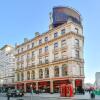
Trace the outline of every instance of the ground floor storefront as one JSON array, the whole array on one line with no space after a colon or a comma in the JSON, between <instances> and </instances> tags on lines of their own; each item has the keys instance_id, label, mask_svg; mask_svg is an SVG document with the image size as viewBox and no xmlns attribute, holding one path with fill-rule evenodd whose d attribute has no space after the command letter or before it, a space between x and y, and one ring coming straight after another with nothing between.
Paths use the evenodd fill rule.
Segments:
<instances>
[{"instance_id":1,"label":"ground floor storefront","mask_svg":"<svg viewBox=\"0 0 100 100\"><path fill-rule=\"evenodd\" d=\"M67 84L65 85L69 84L73 84L72 85L74 89L74 90L78 90L78 89L83 87L83 79L63 79L59 78L57 79L43 80L31 81L17 82L16 85L16 89L22 89L26 92L31 92L33 89L33 92L38 91L44 93L42 92L47 93L56 93L60 92L60 86L63 84Z\"/></svg>"}]
</instances>

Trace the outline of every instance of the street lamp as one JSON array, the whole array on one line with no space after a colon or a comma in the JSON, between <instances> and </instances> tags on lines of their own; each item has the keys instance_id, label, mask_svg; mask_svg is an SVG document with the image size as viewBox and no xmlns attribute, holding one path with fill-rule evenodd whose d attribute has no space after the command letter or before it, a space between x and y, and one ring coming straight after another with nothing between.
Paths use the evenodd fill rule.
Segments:
<instances>
[{"instance_id":1,"label":"street lamp","mask_svg":"<svg viewBox=\"0 0 100 100\"><path fill-rule=\"evenodd\" d=\"M32 100L33 96L33 91L32 84L30 85L31 93L31 100Z\"/></svg>"}]
</instances>

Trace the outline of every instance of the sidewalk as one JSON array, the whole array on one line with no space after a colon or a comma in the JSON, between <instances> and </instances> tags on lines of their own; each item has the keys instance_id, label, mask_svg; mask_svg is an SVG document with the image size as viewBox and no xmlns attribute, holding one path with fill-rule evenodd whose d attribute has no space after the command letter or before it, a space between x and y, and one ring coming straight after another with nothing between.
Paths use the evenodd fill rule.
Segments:
<instances>
[{"instance_id":1,"label":"sidewalk","mask_svg":"<svg viewBox=\"0 0 100 100\"><path fill-rule=\"evenodd\" d=\"M65 99L75 99L75 100L79 99L82 100L80 99L85 100L90 99L90 94L89 93L85 93L85 95L74 95L74 97L60 97L60 94L58 93L51 94L47 93L34 94L28 93L24 95L27 96L38 96L44 98L52 98ZM100 100L100 96L96 95L95 98L96 100Z\"/></svg>"}]
</instances>

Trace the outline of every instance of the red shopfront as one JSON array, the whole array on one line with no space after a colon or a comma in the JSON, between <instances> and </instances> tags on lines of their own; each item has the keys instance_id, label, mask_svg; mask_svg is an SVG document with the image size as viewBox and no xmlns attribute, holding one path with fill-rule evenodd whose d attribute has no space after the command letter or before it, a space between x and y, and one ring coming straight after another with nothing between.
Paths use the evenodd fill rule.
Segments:
<instances>
[{"instance_id":1,"label":"red shopfront","mask_svg":"<svg viewBox=\"0 0 100 100\"><path fill-rule=\"evenodd\" d=\"M33 83L26 83L26 92L31 92L31 85L34 92L36 89L36 83L35 82Z\"/></svg>"},{"instance_id":2,"label":"red shopfront","mask_svg":"<svg viewBox=\"0 0 100 100\"><path fill-rule=\"evenodd\" d=\"M75 89L76 91L80 91L82 88L82 80L80 79L76 79L75 82Z\"/></svg>"},{"instance_id":3,"label":"red shopfront","mask_svg":"<svg viewBox=\"0 0 100 100\"><path fill-rule=\"evenodd\" d=\"M38 82L38 88L40 92L50 93L50 81L45 81L41 82Z\"/></svg>"},{"instance_id":4,"label":"red shopfront","mask_svg":"<svg viewBox=\"0 0 100 100\"><path fill-rule=\"evenodd\" d=\"M60 87L62 84L66 84L66 85L70 83L70 81L68 80L58 80L53 82L54 92L56 93L60 92Z\"/></svg>"},{"instance_id":5,"label":"red shopfront","mask_svg":"<svg viewBox=\"0 0 100 100\"><path fill-rule=\"evenodd\" d=\"M24 83L17 83L16 86L17 89L21 89L24 90Z\"/></svg>"}]
</instances>

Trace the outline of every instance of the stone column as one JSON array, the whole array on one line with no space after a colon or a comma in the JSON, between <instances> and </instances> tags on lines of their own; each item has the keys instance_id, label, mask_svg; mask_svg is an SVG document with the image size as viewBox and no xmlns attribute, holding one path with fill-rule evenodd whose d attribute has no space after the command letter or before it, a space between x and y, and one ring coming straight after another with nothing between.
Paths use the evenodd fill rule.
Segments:
<instances>
[{"instance_id":1,"label":"stone column","mask_svg":"<svg viewBox=\"0 0 100 100\"><path fill-rule=\"evenodd\" d=\"M73 79L72 81L73 91L75 94L75 80Z\"/></svg>"},{"instance_id":2,"label":"stone column","mask_svg":"<svg viewBox=\"0 0 100 100\"><path fill-rule=\"evenodd\" d=\"M60 64L59 69L59 76L62 77L62 66Z\"/></svg>"},{"instance_id":3,"label":"stone column","mask_svg":"<svg viewBox=\"0 0 100 100\"><path fill-rule=\"evenodd\" d=\"M51 80L50 83L50 92L53 93L53 80Z\"/></svg>"},{"instance_id":4,"label":"stone column","mask_svg":"<svg viewBox=\"0 0 100 100\"><path fill-rule=\"evenodd\" d=\"M26 92L26 83L24 83L24 92Z\"/></svg>"},{"instance_id":5,"label":"stone column","mask_svg":"<svg viewBox=\"0 0 100 100\"><path fill-rule=\"evenodd\" d=\"M36 90L38 90L38 82L36 82Z\"/></svg>"}]
</instances>

